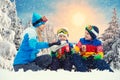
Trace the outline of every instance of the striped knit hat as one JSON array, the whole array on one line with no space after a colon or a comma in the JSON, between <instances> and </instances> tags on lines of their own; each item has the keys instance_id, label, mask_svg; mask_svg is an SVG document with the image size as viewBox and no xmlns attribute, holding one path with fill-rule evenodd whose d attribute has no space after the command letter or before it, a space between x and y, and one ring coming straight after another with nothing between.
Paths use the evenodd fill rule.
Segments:
<instances>
[{"instance_id":1,"label":"striped knit hat","mask_svg":"<svg viewBox=\"0 0 120 80\"><path fill-rule=\"evenodd\" d=\"M95 26L91 25L87 25L89 26L85 26L87 27L85 28L89 33L92 38L93 39L94 39L98 36L99 32L99 29Z\"/></svg>"}]
</instances>

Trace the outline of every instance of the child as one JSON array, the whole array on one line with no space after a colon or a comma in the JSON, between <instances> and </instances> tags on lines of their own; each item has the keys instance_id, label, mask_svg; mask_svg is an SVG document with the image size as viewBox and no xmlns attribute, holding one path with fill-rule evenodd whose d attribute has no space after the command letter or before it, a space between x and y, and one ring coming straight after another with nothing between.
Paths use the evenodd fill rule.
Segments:
<instances>
[{"instance_id":1,"label":"child","mask_svg":"<svg viewBox=\"0 0 120 80\"><path fill-rule=\"evenodd\" d=\"M75 49L76 53L79 53L80 50L80 55L78 54L74 54L73 56L74 66L76 67L76 71L78 71L85 72L91 70L89 69L94 69L96 68L100 70L105 70L105 69L110 71L113 72L110 67L103 59L104 56L103 49L101 41L97 39L97 37L99 33L99 29L95 26L90 25L86 27L85 30L85 37L80 39L80 41L76 44Z\"/></svg>"},{"instance_id":2,"label":"child","mask_svg":"<svg viewBox=\"0 0 120 80\"><path fill-rule=\"evenodd\" d=\"M56 70L60 68L64 68L62 69L71 71L72 67L71 56L71 51L72 45L73 44L69 43L68 39L67 39L69 35L67 30L64 28L62 28L58 30L57 33L58 38L58 42L61 42L61 45L63 41L64 43L64 41L68 44L63 47L59 49L55 52L51 52L52 60L52 62L50 66L50 70Z\"/></svg>"},{"instance_id":3,"label":"child","mask_svg":"<svg viewBox=\"0 0 120 80\"><path fill-rule=\"evenodd\" d=\"M15 57L13 65L14 70L17 71L20 69L23 69L25 71L30 70L35 71L40 70L45 68L50 64L52 60L50 55L44 55L37 57L38 52L39 54L40 49L41 49L47 48L53 45L59 45L61 44L57 42L55 43L50 43L44 42L42 41L41 32L44 30L46 21L47 21L47 19L44 15L43 17L40 15L36 13L33 13L32 20L33 27L30 27L25 30L23 34L23 37L22 42L16 56Z\"/></svg>"}]
</instances>

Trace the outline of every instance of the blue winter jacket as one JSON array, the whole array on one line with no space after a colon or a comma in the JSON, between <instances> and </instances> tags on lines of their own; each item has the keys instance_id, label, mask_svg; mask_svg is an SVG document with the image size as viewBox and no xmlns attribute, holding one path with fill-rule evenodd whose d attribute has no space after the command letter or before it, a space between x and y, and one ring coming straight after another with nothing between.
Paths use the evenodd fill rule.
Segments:
<instances>
[{"instance_id":1,"label":"blue winter jacket","mask_svg":"<svg viewBox=\"0 0 120 80\"><path fill-rule=\"evenodd\" d=\"M47 42L39 42L38 39L36 31L34 27L29 27L31 28L27 28L23 33L23 39L19 49L15 57L13 65L22 64L26 64L31 62L35 60L37 54L40 50L41 49L48 48L49 47Z\"/></svg>"}]
</instances>

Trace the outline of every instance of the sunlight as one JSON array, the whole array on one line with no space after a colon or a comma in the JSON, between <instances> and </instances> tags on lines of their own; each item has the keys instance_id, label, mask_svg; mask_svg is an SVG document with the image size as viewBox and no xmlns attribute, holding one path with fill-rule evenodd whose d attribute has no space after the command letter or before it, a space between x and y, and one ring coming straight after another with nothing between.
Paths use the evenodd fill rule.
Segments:
<instances>
[{"instance_id":1,"label":"sunlight","mask_svg":"<svg viewBox=\"0 0 120 80\"><path fill-rule=\"evenodd\" d=\"M81 26L85 24L85 16L84 15L80 13L77 13L73 15L72 18L73 25L77 26Z\"/></svg>"}]
</instances>

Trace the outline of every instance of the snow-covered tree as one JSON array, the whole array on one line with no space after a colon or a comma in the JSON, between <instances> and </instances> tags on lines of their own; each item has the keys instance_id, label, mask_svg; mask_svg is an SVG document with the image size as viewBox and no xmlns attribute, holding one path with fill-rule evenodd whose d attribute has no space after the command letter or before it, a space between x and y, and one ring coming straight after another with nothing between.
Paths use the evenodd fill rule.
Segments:
<instances>
[{"instance_id":1,"label":"snow-covered tree","mask_svg":"<svg viewBox=\"0 0 120 80\"><path fill-rule=\"evenodd\" d=\"M54 42L56 40L56 36L53 29L55 28L53 27L52 26L48 24L48 26L47 24L42 34L43 40L43 41L48 42ZM50 53L50 50L49 49L46 49L42 50L42 53Z\"/></svg>"},{"instance_id":2,"label":"snow-covered tree","mask_svg":"<svg viewBox=\"0 0 120 80\"><path fill-rule=\"evenodd\" d=\"M23 31L20 19L17 17L17 13L16 9L15 0L12 2L9 0L2 0L4 1L0 1L1 3L0 7L1 5L1 10L2 16L5 16L1 18L3 18L3 20L1 20L2 24L1 22L2 26L4 23L4 27L3 25L2 28L6 28L10 30L13 30L15 33L16 34L13 41L15 43L17 50L19 47L19 45L21 40L21 36L20 36L22 31Z\"/></svg>"},{"instance_id":3,"label":"snow-covered tree","mask_svg":"<svg viewBox=\"0 0 120 80\"><path fill-rule=\"evenodd\" d=\"M16 53L16 49L14 44L12 44L8 41L0 41L0 68L12 70L12 67L13 63L12 65L13 59Z\"/></svg>"},{"instance_id":4,"label":"snow-covered tree","mask_svg":"<svg viewBox=\"0 0 120 80\"><path fill-rule=\"evenodd\" d=\"M109 27L105 30L104 34L102 34L103 47L105 54L105 59L112 67L116 69L120 69L120 53L119 55L120 52L117 50L119 50L118 46L120 46L120 41L119 43L120 39L120 24L119 26L117 15L116 10L114 7L112 19L109 24Z\"/></svg>"},{"instance_id":5,"label":"snow-covered tree","mask_svg":"<svg viewBox=\"0 0 120 80\"><path fill-rule=\"evenodd\" d=\"M29 20L24 27L24 29L25 29L32 26L32 24L31 20Z\"/></svg>"},{"instance_id":6,"label":"snow-covered tree","mask_svg":"<svg viewBox=\"0 0 120 80\"><path fill-rule=\"evenodd\" d=\"M22 31L22 27L20 19L17 16L16 8L15 4L15 0L14 2L12 2L9 0L0 0L0 68L2 68L12 70L12 64L13 60L12 62L14 56L16 52L16 46L18 49L19 45L19 44L21 40L21 36L20 36Z\"/></svg>"},{"instance_id":7,"label":"snow-covered tree","mask_svg":"<svg viewBox=\"0 0 120 80\"><path fill-rule=\"evenodd\" d=\"M43 34L44 38L43 36L44 40L44 41L51 42L53 42L55 39L56 38L55 35L54 31L52 26L48 25L47 24Z\"/></svg>"}]
</instances>

